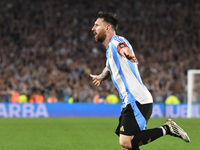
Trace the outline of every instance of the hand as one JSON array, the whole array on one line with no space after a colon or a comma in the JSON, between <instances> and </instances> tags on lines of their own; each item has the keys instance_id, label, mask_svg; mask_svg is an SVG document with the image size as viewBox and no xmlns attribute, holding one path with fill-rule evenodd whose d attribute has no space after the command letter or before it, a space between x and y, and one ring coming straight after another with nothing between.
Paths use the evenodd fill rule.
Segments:
<instances>
[{"instance_id":1,"label":"hand","mask_svg":"<svg viewBox=\"0 0 200 150\"><path fill-rule=\"evenodd\" d=\"M126 58L132 62L134 62L138 65L139 64L138 61L134 55L126 53L125 51L124 53L123 53Z\"/></svg>"},{"instance_id":2,"label":"hand","mask_svg":"<svg viewBox=\"0 0 200 150\"><path fill-rule=\"evenodd\" d=\"M90 74L90 75L93 79L93 82L92 83L97 86L100 86L103 81L100 79L98 75L94 75Z\"/></svg>"}]
</instances>

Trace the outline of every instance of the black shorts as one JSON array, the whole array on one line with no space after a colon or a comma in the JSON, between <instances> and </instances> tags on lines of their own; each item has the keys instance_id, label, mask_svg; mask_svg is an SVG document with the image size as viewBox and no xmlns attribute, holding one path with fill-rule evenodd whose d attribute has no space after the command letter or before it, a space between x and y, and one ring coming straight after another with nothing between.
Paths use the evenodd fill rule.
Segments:
<instances>
[{"instance_id":1,"label":"black shorts","mask_svg":"<svg viewBox=\"0 0 200 150\"><path fill-rule=\"evenodd\" d=\"M142 104L142 105L138 102L137 101L130 104L129 104L124 108L122 110L121 114L119 118L119 123L117 128L115 132L118 136L121 134L125 135L130 136L134 135L139 132L146 129L146 125L152 113L152 103L146 104Z\"/></svg>"}]
</instances>

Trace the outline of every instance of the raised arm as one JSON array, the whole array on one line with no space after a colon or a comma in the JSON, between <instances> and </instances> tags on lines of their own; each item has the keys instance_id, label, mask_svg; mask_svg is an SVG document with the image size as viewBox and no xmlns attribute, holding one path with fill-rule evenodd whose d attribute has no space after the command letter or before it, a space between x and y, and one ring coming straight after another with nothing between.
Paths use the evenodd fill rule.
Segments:
<instances>
[{"instance_id":1,"label":"raised arm","mask_svg":"<svg viewBox=\"0 0 200 150\"><path fill-rule=\"evenodd\" d=\"M138 65L139 64L138 61L131 51L129 47L128 47L126 43L120 43L117 48L117 49L119 53L120 54L124 57L131 61L132 62L134 62Z\"/></svg>"},{"instance_id":2,"label":"raised arm","mask_svg":"<svg viewBox=\"0 0 200 150\"><path fill-rule=\"evenodd\" d=\"M90 75L93 79L93 84L97 86L100 86L102 82L110 77L110 72L106 66L100 75L94 75L90 74Z\"/></svg>"}]
</instances>

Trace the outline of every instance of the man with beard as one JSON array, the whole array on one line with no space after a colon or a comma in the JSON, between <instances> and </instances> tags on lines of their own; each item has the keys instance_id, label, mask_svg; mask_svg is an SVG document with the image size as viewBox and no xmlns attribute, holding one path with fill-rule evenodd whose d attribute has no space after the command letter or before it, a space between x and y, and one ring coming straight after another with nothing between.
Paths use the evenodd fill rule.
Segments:
<instances>
[{"instance_id":1,"label":"man with beard","mask_svg":"<svg viewBox=\"0 0 200 150\"><path fill-rule=\"evenodd\" d=\"M152 108L153 100L151 95L143 83L138 70L138 62L136 58L131 45L124 37L116 35L116 31L118 24L115 14L109 13L99 12L97 19L94 24L92 30L95 36L95 40L101 43L105 46L106 50L106 55L107 59L106 66L100 75L96 75L90 74L93 79L93 84L100 87L100 84L111 76L112 80L118 91L123 104L122 107L121 115L119 118L119 124L116 130L116 133L119 137L119 142L123 150L139 150L139 146L150 143L160 137L167 135L171 135L182 139L187 142L191 141L190 140L186 132L182 129L171 119L167 119L165 123L161 126L153 129L146 129L147 122L150 117L152 112Z\"/></svg>"}]
</instances>

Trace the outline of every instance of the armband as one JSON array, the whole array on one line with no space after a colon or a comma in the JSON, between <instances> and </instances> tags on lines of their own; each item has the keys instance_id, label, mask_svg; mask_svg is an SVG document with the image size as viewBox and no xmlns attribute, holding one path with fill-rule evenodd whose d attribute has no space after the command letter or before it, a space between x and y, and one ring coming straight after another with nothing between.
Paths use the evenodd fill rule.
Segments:
<instances>
[{"instance_id":1,"label":"armband","mask_svg":"<svg viewBox=\"0 0 200 150\"><path fill-rule=\"evenodd\" d=\"M125 47L128 47L126 43L124 41L123 43L119 43L117 47L117 50L119 53L120 54L121 49Z\"/></svg>"}]
</instances>

